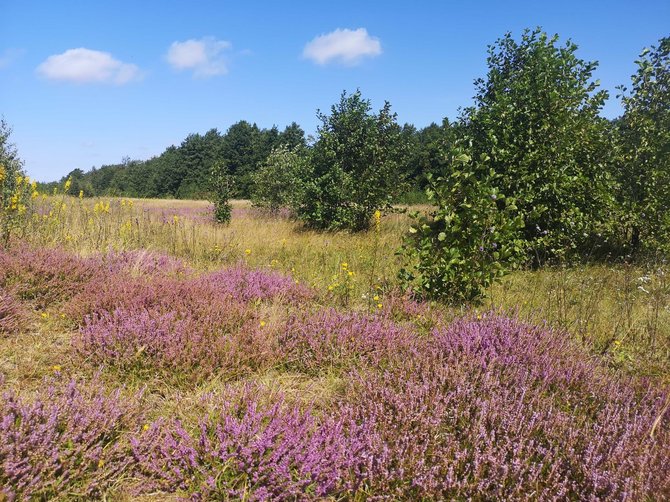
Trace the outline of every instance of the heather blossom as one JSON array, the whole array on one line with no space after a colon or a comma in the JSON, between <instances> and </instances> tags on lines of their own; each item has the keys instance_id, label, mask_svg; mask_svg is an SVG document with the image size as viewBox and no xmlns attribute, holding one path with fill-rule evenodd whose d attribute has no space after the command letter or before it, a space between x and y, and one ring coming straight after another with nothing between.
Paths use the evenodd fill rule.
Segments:
<instances>
[{"instance_id":1,"label":"heather blossom","mask_svg":"<svg viewBox=\"0 0 670 502\"><path fill-rule=\"evenodd\" d=\"M9 500L51 499L66 493L78 493L85 498L98 497L113 485L133 464L124 435L135 428L135 424L142 421L136 398L124 398L119 391L108 393L99 383L67 382L57 378L45 382L45 386L33 400L28 400L11 391L5 392L0 399L0 498L5 497Z\"/></svg>"}]
</instances>

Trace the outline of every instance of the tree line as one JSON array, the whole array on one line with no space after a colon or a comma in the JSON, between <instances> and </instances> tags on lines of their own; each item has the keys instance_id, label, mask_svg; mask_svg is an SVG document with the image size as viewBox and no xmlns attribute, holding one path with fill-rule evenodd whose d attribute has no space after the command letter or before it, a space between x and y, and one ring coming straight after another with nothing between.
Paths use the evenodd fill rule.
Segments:
<instances>
[{"instance_id":1,"label":"tree line","mask_svg":"<svg viewBox=\"0 0 670 502\"><path fill-rule=\"evenodd\" d=\"M225 165L234 181L233 197L247 199L253 195L254 175L273 150L282 147L291 150L306 148L309 140L301 126L293 122L280 131L278 127L260 128L254 123L240 120L223 133L214 128L204 134L196 133L190 134L177 146L170 146L161 154L148 160L135 160L125 157L120 163L94 167L85 172L81 169L74 169L57 181L39 184L39 191L49 193L55 188L62 186L67 179L72 179L70 194L77 195L82 191L85 197L102 196L117 196L147 198L210 199L213 194L211 171L215 165ZM420 130L410 123L400 127L402 134L399 139L405 143L406 157L402 165L402 179L409 181L404 186L405 192L423 199L421 193L426 183L425 174L433 171L439 167L435 157L439 143L449 134L450 124L446 119L440 124L433 123Z\"/></svg>"}]
</instances>

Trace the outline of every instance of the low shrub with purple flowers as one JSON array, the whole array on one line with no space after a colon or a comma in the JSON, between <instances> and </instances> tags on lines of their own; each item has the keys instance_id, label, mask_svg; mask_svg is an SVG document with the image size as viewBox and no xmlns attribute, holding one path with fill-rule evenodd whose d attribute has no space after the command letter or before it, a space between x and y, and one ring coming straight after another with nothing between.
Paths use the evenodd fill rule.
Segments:
<instances>
[{"instance_id":1,"label":"low shrub with purple flowers","mask_svg":"<svg viewBox=\"0 0 670 502\"><path fill-rule=\"evenodd\" d=\"M136 398L124 398L119 391L108 393L99 383L85 384L57 378L45 383L46 387L34 399L28 400L8 390L0 399L0 494L10 500L42 500L71 497L89 498L102 495L134 464L129 452L128 433L137 429L142 420Z\"/></svg>"},{"instance_id":2,"label":"low shrub with purple flowers","mask_svg":"<svg viewBox=\"0 0 670 502\"><path fill-rule=\"evenodd\" d=\"M24 306L18 301L10 293L0 286L0 335L5 334L14 334L18 333L25 328L30 316Z\"/></svg>"},{"instance_id":3,"label":"low shrub with purple flowers","mask_svg":"<svg viewBox=\"0 0 670 502\"><path fill-rule=\"evenodd\" d=\"M39 309L47 308L56 302L61 302L76 294L84 284L104 279L104 272L96 258L83 258L59 249L35 249L22 245L14 249L8 250L0 248L0 286L12 292L17 299L28 301Z\"/></svg>"},{"instance_id":4,"label":"low shrub with purple flowers","mask_svg":"<svg viewBox=\"0 0 670 502\"><path fill-rule=\"evenodd\" d=\"M382 366L386 360L396 357L416 356L416 334L408 328L393 322L385 316L354 313L341 313L333 309L327 309L314 315L295 315L289 319L279 335L279 344L283 351L286 367L306 373L317 373L328 369L352 367L357 365L368 364Z\"/></svg>"},{"instance_id":5,"label":"low shrub with purple flowers","mask_svg":"<svg viewBox=\"0 0 670 502\"><path fill-rule=\"evenodd\" d=\"M337 418L328 417L316 418L310 411L287 406L281 400L271 405L259 405L246 388L233 401L222 401L190 431L178 420L156 422L139 438L132 439L133 452L141 475L145 478L144 489L188 492L204 499L279 500L319 499L327 496L354 492L363 475L360 470L365 454L362 440L364 428Z\"/></svg>"},{"instance_id":6,"label":"low shrub with purple flowers","mask_svg":"<svg viewBox=\"0 0 670 502\"><path fill-rule=\"evenodd\" d=\"M661 500L670 498L670 474L665 463L670 446L670 394L655 380L622 373L561 331L524 322L512 314L497 312L451 318L442 311L393 293L358 311L327 308L315 292L285 275L238 266L202 273L173 258L143 251L99 254L83 259L59 250L0 250L0 332L12 334L0 341L20 341L25 330L37 345L42 332L31 333L31 310L55 309L70 322L64 341L73 359L47 369L51 376L34 393L20 387L21 377L39 371L28 367L6 382L2 375L12 370L11 348L0 353L0 499L94 499L128 494L188 497L194 500ZM268 378L299 375L307 384L331 380L331 389L313 403L307 392L268 385ZM142 398L123 389L147 385ZM51 321L35 324L40 329L52 328Z\"/></svg>"},{"instance_id":7,"label":"low shrub with purple flowers","mask_svg":"<svg viewBox=\"0 0 670 502\"><path fill-rule=\"evenodd\" d=\"M551 330L534 328L512 319L491 315L482 320L464 319L444 330L436 331L433 342L425 346L422 357L411 359L381 374L364 372L353 378L349 398L342 412L374 429L368 437L368 483L371 493L383 493L394 499L418 499L423 498L509 500L620 500L670 496L670 476L664 465L670 438L668 429L651 439L652 424L660 413L667 424L668 413L663 414L664 395L649 386L631 381L621 381Z\"/></svg>"}]
</instances>

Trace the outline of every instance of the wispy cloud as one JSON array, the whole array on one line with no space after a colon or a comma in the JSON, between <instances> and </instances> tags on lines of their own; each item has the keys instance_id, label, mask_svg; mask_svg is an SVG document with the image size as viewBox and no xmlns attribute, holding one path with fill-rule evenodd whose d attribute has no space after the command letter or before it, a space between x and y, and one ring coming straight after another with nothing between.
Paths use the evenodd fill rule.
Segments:
<instances>
[{"instance_id":1,"label":"wispy cloud","mask_svg":"<svg viewBox=\"0 0 670 502\"><path fill-rule=\"evenodd\" d=\"M65 81L82 84L87 83L107 83L122 85L142 77L140 71L136 65L125 63L114 58L110 53L82 48L75 48L56 55L51 56L38 66L37 72L48 79Z\"/></svg>"},{"instance_id":2,"label":"wispy cloud","mask_svg":"<svg viewBox=\"0 0 670 502\"><path fill-rule=\"evenodd\" d=\"M302 56L318 64L323 65L333 62L337 62L347 65L355 65L359 63L366 57L375 57L382 53L381 43L378 38L370 36L365 28L359 28L355 30L345 29L337 29L332 32L318 36L305 45Z\"/></svg>"},{"instance_id":3,"label":"wispy cloud","mask_svg":"<svg viewBox=\"0 0 670 502\"><path fill-rule=\"evenodd\" d=\"M0 69L6 68L23 54L26 50L14 48L9 48L0 52Z\"/></svg>"},{"instance_id":4,"label":"wispy cloud","mask_svg":"<svg viewBox=\"0 0 670 502\"><path fill-rule=\"evenodd\" d=\"M228 73L228 67L226 55L228 51L232 48L232 44L228 41L218 40L212 37L206 37L199 39L191 39L184 41L176 41L172 43L166 56L168 63L175 69L180 71L187 70L192 70L195 77L209 77Z\"/></svg>"}]
</instances>

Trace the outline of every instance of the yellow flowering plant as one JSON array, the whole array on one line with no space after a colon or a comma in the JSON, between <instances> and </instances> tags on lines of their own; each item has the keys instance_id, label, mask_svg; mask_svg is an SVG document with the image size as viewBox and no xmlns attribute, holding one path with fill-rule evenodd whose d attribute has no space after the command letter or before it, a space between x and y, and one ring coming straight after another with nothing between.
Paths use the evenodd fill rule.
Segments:
<instances>
[{"instance_id":1,"label":"yellow flowering plant","mask_svg":"<svg viewBox=\"0 0 670 502\"><path fill-rule=\"evenodd\" d=\"M36 196L36 184L23 174L22 164L15 147L9 140L11 129L4 120L0 120L0 241L1 245L7 245L13 230L24 228L25 220L29 215L32 201Z\"/></svg>"}]
</instances>

